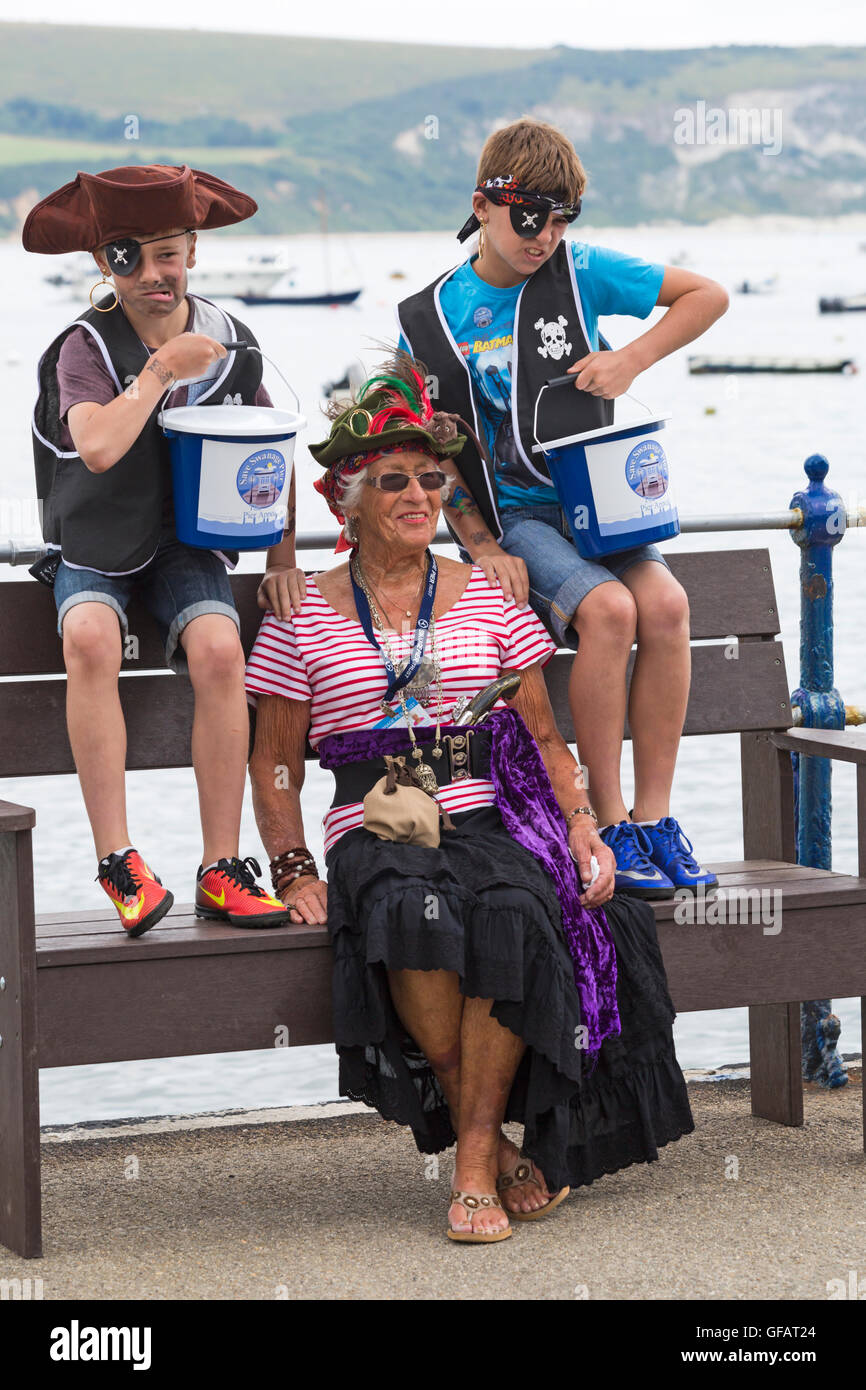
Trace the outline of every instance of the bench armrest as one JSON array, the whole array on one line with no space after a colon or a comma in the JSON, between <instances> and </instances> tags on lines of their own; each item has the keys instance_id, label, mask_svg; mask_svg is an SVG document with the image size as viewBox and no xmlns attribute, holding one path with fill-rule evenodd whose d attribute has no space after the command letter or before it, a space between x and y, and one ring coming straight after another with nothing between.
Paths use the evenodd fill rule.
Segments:
<instances>
[{"instance_id":1,"label":"bench armrest","mask_svg":"<svg viewBox=\"0 0 866 1390\"><path fill-rule=\"evenodd\" d=\"M0 800L0 833L29 829L34 827L36 819L35 809Z\"/></svg>"},{"instance_id":2,"label":"bench armrest","mask_svg":"<svg viewBox=\"0 0 866 1390\"><path fill-rule=\"evenodd\" d=\"M771 742L778 748L809 756L821 756L866 766L866 739L844 730L824 730L798 727L771 734Z\"/></svg>"}]
</instances>

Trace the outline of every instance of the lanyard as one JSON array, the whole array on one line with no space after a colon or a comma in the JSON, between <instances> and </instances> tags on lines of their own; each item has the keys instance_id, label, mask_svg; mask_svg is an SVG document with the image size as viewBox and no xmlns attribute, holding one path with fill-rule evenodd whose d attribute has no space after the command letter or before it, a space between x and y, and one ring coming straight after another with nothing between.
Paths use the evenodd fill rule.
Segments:
<instances>
[{"instance_id":1,"label":"lanyard","mask_svg":"<svg viewBox=\"0 0 866 1390\"><path fill-rule=\"evenodd\" d=\"M423 658L435 596L438 576L438 568L434 555L428 551L428 567L423 596L417 621L414 640L409 658L403 670L398 673L389 654L376 640L374 635L369 602L356 580L350 564L349 570L356 606L361 624L367 639L377 653L382 656L388 678L388 687L384 698L389 701L394 694L412 680L419 668Z\"/></svg>"}]
</instances>

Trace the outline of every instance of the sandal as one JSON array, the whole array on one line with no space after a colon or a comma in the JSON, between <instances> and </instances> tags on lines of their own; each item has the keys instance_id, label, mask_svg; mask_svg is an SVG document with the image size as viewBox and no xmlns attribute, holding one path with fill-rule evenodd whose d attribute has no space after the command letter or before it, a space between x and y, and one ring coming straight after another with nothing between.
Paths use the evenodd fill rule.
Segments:
<instances>
[{"instance_id":1,"label":"sandal","mask_svg":"<svg viewBox=\"0 0 866 1390\"><path fill-rule=\"evenodd\" d=\"M542 1185L533 1173L531 1161L520 1155L514 1165L500 1174L497 1180L497 1193L513 1186L522 1185L531 1182L540 1188ZM549 1214L570 1194L570 1187L566 1186L550 1197L543 1207L531 1212L508 1211L509 1219L521 1221L534 1221Z\"/></svg>"},{"instance_id":2,"label":"sandal","mask_svg":"<svg viewBox=\"0 0 866 1390\"><path fill-rule=\"evenodd\" d=\"M456 1231L449 1225L446 1234L453 1241L468 1243L492 1243L502 1241L513 1234L510 1224L499 1231ZM458 1203L464 1206L468 1212L470 1221L473 1213L480 1208L503 1207L496 1194L474 1194L462 1191L452 1190L450 1198L451 1204Z\"/></svg>"}]
</instances>

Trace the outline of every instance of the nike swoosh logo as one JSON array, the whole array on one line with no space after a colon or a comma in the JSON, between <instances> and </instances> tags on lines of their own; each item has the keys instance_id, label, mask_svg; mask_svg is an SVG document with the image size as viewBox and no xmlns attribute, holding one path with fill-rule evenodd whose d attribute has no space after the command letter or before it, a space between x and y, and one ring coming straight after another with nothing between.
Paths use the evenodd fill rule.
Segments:
<instances>
[{"instance_id":1,"label":"nike swoosh logo","mask_svg":"<svg viewBox=\"0 0 866 1390\"><path fill-rule=\"evenodd\" d=\"M223 907L225 903L225 891L222 887L219 897L211 893L200 884L199 885L202 892L212 899L218 907Z\"/></svg>"},{"instance_id":2,"label":"nike swoosh logo","mask_svg":"<svg viewBox=\"0 0 866 1390\"><path fill-rule=\"evenodd\" d=\"M144 904L145 898L143 890L139 895L138 899L132 905L127 905L110 895L122 917L126 920L131 921L135 919L139 914Z\"/></svg>"},{"instance_id":3,"label":"nike swoosh logo","mask_svg":"<svg viewBox=\"0 0 866 1390\"><path fill-rule=\"evenodd\" d=\"M657 870L651 873L648 871L622 870L616 869L617 876L640 880L651 879L662 879L661 871Z\"/></svg>"}]
</instances>

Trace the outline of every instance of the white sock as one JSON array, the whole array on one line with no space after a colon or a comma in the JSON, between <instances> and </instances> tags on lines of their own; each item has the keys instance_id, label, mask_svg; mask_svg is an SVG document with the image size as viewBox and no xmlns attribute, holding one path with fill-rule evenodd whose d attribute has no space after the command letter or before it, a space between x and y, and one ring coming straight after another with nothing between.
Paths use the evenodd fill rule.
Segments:
<instances>
[{"instance_id":1,"label":"white sock","mask_svg":"<svg viewBox=\"0 0 866 1390\"><path fill-rule=\"evenodd\" d=\"M649 820L645 821L637 821L632 823L642 826L653 826L657 825L658 821L656 820Z\"/></svg>"},{"instance_id":2,"label":"white sock","mask_svg":"<svg viewBox=\"0 0 866 1390\"><path fill-rule=\"evenodd\" d=\"M134 848L131 844L126 846L113 852L111 851L121 857L130 850ZM98 862L101 863L105 862L110 858L110 854Z\"/></svg>"},{"instance_id":3,"label":"white sock","mask_svg":"<svg viewBox=\"0 0 866 1390\"><path fill-rule=\"evenodd\" d=\"M214 862L202 868L202 877L206 873L212 869L216 869L219 861L214 861Z\"/></svg>"}]
</instances>

